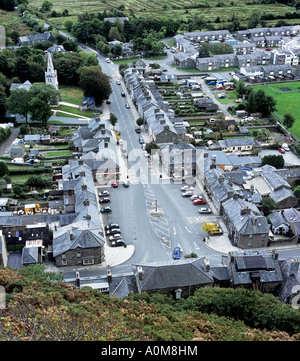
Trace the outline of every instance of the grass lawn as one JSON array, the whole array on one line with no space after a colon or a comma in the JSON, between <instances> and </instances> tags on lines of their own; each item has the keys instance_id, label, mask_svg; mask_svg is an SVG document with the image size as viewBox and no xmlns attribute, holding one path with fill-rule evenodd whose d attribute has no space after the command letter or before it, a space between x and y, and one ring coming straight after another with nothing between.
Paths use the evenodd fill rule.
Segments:
<instances>
[{"instance_id":1,"label":"grass lawn","mask_svg":"<svg viewBox=\"0 0 300 361\"><path fill-rule=\"evenodd\" d=\"M47 152L46 154L46 158L56 157L61 156L72 156L72 151L54 151L50 152Z\"/></svg>"},{"instance_id":2,"label":"grass lawn","mask_svg":"<svg viewBox=\"0 0 300 361\"><path fill-rule=\"evenodd\" d=\"M252 86L254 90L264 89L265 93L272 96L277 102L276 108L280 118L284 117L285 113L289 113L294 116L296 120L293 126L289 131L299 139L300 139L300 92L290 92L280 91L280 87L285 87L289 88L293 90L299 90L296 88L300 87L300 82L287 82L289 83L272 84L268 84L269 88L263 85ZM272 88L281 92L279 93L272 90Z\"/></svg>"},{"instance_id":3,"label":"grass lawn","mask_svg":"<svg viewBox=\"0 0 300 361\"><path fill-rule=\"evenodd\" d=\"M78 110L77 108L63 105L61 105L59 106L51 109L53 110L57 110L59 114L59 116L68 116L80 118L81 116L89 118L93 118L93 112L91 111ZM68 114L60 112L58 111L68 112L66 113L72 113L68 115Z\"/></svg>"},{"instance_id":4,"label":"grass lawn","mask_svg":"<svg viewBox=\"0 0 300 361\"><path fill-rule=\"evenodd\" d=\"M84 96L83 92L79 87L73 86L60 85L59 88L59 89L61 96L61 101L64 102L79 105L81 105Z\"/></svg>"}]
</instances>

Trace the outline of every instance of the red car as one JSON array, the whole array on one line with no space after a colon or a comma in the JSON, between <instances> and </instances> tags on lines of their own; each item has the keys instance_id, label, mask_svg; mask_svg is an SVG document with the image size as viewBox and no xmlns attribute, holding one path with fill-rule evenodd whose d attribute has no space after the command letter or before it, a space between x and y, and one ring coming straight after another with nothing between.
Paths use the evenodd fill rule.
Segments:
<instances>
[{"instance_id":1,"label":"red car","mask_svg":"<svg viewBox=\"0 0 300 361\"><path fill-rule=\"evenodd\" d=\"M206 201L203 199L199 199L201 198L194 200L193 203L195 205L199 205L206 204Z\"/></svg>"},{"instance_id":2,"label":"red car","mask_svg":"<svg viewBox=\"0 0 300 361\"><path fill-rule=\"evenodd\" d=\"M271 49L270 48L266 48L265 51L271 51Z\"/></svg>"},{"instance_id":3,"label":"red car","mask_svg":"<svg viewBox=\"0 0 300 361\"><path fill-rule=\"evenodd\" d=\"M281 148L278 149L280 153L284 154L285 153L285 149Z\"/></svg>"},{"instance_id":4,"label":"red car","mask_svg":"<svg viewBox=\"0 0 300 361\"><path fill-rule=\"evenodd\" d=\"M112 187L117 188L118 187L118 183L119 182L115 181L112 183Z\"/></svg>"},{"instance_id":5,"label":"red car","mask_svg":"<svg viewBox=\"0 0 300 361\"><path fill-rule=\"evenodd\" d=\"M232 87L228 87L224 90L231 91L235 89Z\"/></svg>"},{"instance_id":6,"label":"red car","mask_svg":"<svg viewBox=\"0 0 300 361\"><path fill-rule=\"evenodd\" d=\"M105 198L100 199L99 202L100 204L105 203L109 203L110 202L110 198L105 197Z\"/></svg>"}]
</instances>

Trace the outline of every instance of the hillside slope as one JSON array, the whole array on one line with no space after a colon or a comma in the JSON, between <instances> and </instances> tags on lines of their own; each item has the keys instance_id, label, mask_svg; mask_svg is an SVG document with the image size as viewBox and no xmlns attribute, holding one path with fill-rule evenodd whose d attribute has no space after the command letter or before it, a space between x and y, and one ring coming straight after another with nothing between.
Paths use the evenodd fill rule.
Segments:
<instances>
[{"instance_id":1,"label":"hillside slope","mask_svg":"<svg viewBox=\"0 0 300 361\"><path fill-rule=\"evenodd\" d=\"M0 311L0 340L70 341L75 340L117 341L211 341L248 341L296 340L300 337L290 336L285 332L272 332L249 328L241 321L214 315L203 314L195 311L174 311L160 303L148 303L144 300L135 300L130 298L121 300L101 294L89 288L77 289L71 285L64 284L58 275L44 272L43 266L35 266L17 270L0 268L0 285L5 287L7 303L6 308Z\"/></svg>"}]
</instances>

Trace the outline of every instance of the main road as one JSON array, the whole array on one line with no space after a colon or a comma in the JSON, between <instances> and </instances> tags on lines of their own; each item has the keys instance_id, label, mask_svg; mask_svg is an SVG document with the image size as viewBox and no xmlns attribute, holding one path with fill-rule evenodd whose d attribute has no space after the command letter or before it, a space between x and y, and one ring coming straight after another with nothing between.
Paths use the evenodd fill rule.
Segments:
<instances>
[{"instance_id":1,"label":"main road","mask_svg":"<svg viewBox=\"0 0 300 361\"><path fill-rule=\"evenodd\" d=\"M201 231L201 225L209 216L200 216L198 212L199 206L195 206L191 200L181 196L180 185L160 178L160 169L154 169L151 159L146 157L138 140L139 136L135 131L137 114L118 70L118 66L112 63L107 63L102 56L97 55L102 71L110 77L111 81L112 92L110 99L109 111L117 116L118 120L116 127L120 130L122 139L127 148L128 156L127 164L130 187L126 188L121 185L117 188L109 188L111 200L112 213L103 215L103 220L105 224L113 222L120 225L122 236L128 244L134 245L135 250L131 258L121 265L114 267L114 274L132 273L132 264L141 264L157 262L174 262L172 256L174 247L179 246L182 250L182 256L194 253L199 257L207 257L211 264L221 264L221 253L207 247L203 240L206 235ZM105 272L104 268L99 270L81 270L83 277L98 275ZM162 212L162 216L156 217L151 214L156 208ZM65 278L74 277L74 273L64 273ZM84 46L83 50L87 52L95 52ZM125 106L126 102L132 105L128 110ZM121 91L125 91L125 97L121 96Z\"/></svg>"}]
</instances>

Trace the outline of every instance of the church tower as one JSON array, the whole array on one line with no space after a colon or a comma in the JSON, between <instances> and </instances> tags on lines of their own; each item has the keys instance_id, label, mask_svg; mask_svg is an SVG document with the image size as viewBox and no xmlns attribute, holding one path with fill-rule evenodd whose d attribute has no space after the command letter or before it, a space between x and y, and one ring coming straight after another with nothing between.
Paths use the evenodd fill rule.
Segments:
<instances>
[{"instance_id":1,"label":"church tower","mask_svg":"<svg viewBox=\"0 0 300 361\"><path fill-rule=\"evenodd\" d=\"M54 68L52 60L52 57L50 52L48 52L48 57L47 70L45 73L45 82L46 84L50 84L54 86L57 91L58 89L58 85L57 72Z\"/></svg>"}]
</instances>

